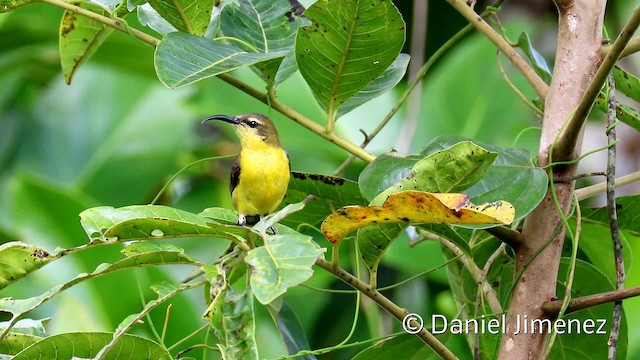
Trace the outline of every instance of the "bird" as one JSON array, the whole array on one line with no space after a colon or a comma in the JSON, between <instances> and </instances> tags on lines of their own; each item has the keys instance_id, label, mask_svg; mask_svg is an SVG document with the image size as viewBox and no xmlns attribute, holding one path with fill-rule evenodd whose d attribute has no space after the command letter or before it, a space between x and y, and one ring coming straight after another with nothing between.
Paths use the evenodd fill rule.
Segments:
<instances>
[{"instance_id":1,"label":"bird","mask_svg":"<svg viewBox=\"0 0 640 360\"><path fill-rule=\"evenodd\" d=\"M219 120L232 124L235 132L240 141L241 149L239 156L234 160L230 176L230 192L234 207L238 213L237 225L244 226L251 226L256 224L261 218L275 211L282 201L286 193L291 175L290 162L287 152L282 148L277 130L273 123L267 116L256 113L248 113L235 116L221 115L208 116L202 123L213 120ZM276 233L274 226L271 230Z\"/></svg>"}]
</instances>

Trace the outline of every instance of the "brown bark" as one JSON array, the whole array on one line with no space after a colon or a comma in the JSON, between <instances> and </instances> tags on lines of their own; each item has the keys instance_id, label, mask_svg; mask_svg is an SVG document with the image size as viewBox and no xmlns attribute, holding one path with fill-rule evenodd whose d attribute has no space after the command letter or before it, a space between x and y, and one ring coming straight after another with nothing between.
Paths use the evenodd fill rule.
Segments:
<instances>
[{"instance_id":1,"label":"brown bark","mask_svg":"<svg viewBox=\"0 0 640 360\"><path fill-rule=\"evenodd\" d=\"M507 317L506 332L503 336L500 350L499 359L506 360L539 359L543 357L547 330L515 334L517 321L547 318L540 306L546 301L554 300L558 269L565 233L564 229L557 231L562 225L562 220L549 189L541 204L526 218L523 231L524 242L516 248L516 274L523 272L512 293ZM545 110L538 162L540 166L545 166L550 162L549 158L550 150L563 126L579 103L595 73L600 62L601 32L606 0L575 0L573 1L557 1L559 17L558 43L552 83L545 101ZM574 190L574 182L555 184L556 196L565 215L570 208ZM566 178L575 175L575 166L558 166L553 168L553 178ZM582 136L580 131L572 157L578 154ZM566 160L553 157L552 161Z\"/></svg>"}]
</instances>

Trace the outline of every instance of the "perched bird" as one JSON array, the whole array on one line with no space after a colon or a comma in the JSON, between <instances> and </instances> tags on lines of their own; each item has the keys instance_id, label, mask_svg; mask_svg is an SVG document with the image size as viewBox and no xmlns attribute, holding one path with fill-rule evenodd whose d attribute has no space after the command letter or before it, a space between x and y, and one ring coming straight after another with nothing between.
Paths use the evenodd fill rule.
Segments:
<instances>
[{"instance_id":1,"label":"perched bird","mask_svg":"<svg viewBox=\"0 0 640 360\"><path fill-rule=\"evenodd\" d=\"M216 115L207 118L202 121L219 120L232 124L241 144L241 153L234 161L230 178L230 190L234 206L239 214L237 224L242 226L249 225L255 225L261 217L271 213L279 206L286 193L290 177L290 163L287 153L281 146L277 131L272 121L264 115L255 113L249 113L236 116Z\"/></svg>"}]
</instances>

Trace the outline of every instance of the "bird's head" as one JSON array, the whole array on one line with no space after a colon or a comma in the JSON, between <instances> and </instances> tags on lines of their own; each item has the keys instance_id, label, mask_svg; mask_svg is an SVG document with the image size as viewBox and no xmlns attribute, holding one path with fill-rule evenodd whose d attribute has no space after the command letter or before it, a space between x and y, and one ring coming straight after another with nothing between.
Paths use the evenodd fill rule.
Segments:
<instances>
[{"instance_id":1,"label":"bird's head","mask_svg":"<svg viewBox=\"0 0 640 360\"><path fill-rule=\"evenodd\" d=\"M274 146L280 146L279 136L273 122L267 117L261 114L255 113L248 113L235 116L221 115L213 115L203 120L202 123L212 120L219 120L227 122L234 125L234 129L242 144L245 144L259 140Z\"/></svg>"}]
</instances>

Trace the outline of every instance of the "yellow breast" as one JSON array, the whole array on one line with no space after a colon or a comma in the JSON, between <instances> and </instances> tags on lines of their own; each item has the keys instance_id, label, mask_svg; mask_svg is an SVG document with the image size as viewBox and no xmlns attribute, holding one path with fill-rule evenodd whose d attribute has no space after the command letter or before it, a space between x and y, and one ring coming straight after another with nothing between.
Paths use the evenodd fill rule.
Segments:
<instances>
[{"instance_id":1,"label":"yellow breast","mask_svg":"<svg viewBox=\"0 0 640 360\"><path fill-rule=\"evenodd\" d=\"M265 215L273 212L280 204L286 193L290 177L289 161L285 151L279 147L269 145L261 141L243 147L240 156L240 172L238 184L231 194L235 208L241 215Z\"/></svg>"}]
</instances>

